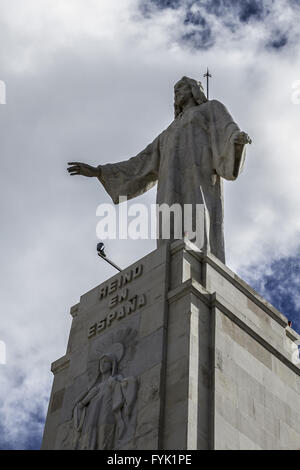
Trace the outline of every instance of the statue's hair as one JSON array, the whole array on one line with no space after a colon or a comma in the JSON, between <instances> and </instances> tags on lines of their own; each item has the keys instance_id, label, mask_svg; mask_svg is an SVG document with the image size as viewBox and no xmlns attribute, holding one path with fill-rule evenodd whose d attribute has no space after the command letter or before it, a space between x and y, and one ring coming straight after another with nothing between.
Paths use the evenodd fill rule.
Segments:
<instances>
[{"instance_id":1,"label":"statue's hair","mask_svg":"<svg viewBox=\"0 0 300 470\"><path fill-rule=\"evenodd\" d=\"M200 81L197 81L191 78L184 76L175 84L177 84L183 81L189 85L192 95L196 105L199 105L206 102L208 100L207 99L205 95L204 90ZM175 118L182 112L182 108L179 106L174 102L174 110Z\"/></svg>"}]
</instances>

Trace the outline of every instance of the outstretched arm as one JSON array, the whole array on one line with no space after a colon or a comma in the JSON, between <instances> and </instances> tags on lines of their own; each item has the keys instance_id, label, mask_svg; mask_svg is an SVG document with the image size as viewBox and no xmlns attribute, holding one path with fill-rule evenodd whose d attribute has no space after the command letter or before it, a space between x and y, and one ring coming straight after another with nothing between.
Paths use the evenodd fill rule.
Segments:
<instances>
[{"instance_id":1,"label":"outstretched arm","mask_svg":"<svg viewBox=\"0 0 300 470\"><path fill-rule=\"evenodd\" d=\"M158 136L154 141L145 148L142 152L126 161L102 165L95 167L79 162L70 162L68 172L72 175L81 175L89 177L97 177L116 205L120 196L125 196L130 199L142 194L148 190L156 184L158 177L160 162L160 141Z\"/></svg>"}]
</instances>

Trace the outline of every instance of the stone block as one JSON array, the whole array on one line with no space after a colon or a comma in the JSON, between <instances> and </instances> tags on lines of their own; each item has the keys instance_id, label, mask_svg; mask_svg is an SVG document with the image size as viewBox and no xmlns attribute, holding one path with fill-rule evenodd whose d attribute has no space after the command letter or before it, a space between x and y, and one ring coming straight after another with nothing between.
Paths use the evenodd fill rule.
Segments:
<instances>
[{"instance_id":1,"label":"stone block","mask_svg":"<svg viewBox=\"0 0 300 470\"><path fill-rule=\"evenodd\" d=\"M142 408L138 410L137 424L136 426L135 437L137 438L149 433L153 433L157 432L159 426L160 410L160 400L155 400L157 401L152 401L146 405Z\"/></svg>"},{"instance_id":2,"label":"stone block","mask_svg":"<svg viewBox=\"0 0 300 470\"><path fill-rule=\"evenodd\" d=\"M139 376L147 370L161 363L162 359L163 352L163 348L164 332L163 328L161 328L149 335L141 338L140 339L137 345L136 353L134 361L134 367L135 375Z\"/></svg>"},{"instance_id":3,"label":"stone block","mask_svg":"<svg viewBox=\"0 0 300 470\"><path fill-rule=\"evenodd\" d=\"M101 449L101 430L119 437L110 440L110 447L116 450L163 449L167 450L204 449L300 449L300 370L291 361L294 346L298 336L288 327L286 318L211 254L191 251L192 244L179 240L170 249L166 246L151 253L82 296L70 312L73 318L66 355L54 363L52 369L55 374L43 441L43 449L71 449L75 446L72 438L77 415L82 418L83 428L78 430L80 444L95 431L98 445ZM88 396L84 415L73 409L78 400ZM92 403L96 403L93 418L97 424L94 428L87 418Z\"/></svg>"},{"instance_id":4,"label":"stone block","mask_svg":"<svg viewBox=\"0 0 300 470\"><path fill-rule=\"evenodd\" d=\"M150 369L147 369L144 373L140 375L139 379L138 408L143 408L150 403L155 402L160 398L161 394L161 379L162 367L161 363L160 363Z\"/></svg>"},{"instance_id":5,"label":"stone block","mask_svg":"<svg viewBox=\"0 0 300 470\"><path fill-rule=\"evenodd\" d=\"M149 450L158 449L158 435L157 431L155 432L150 432L144 435L137 438L135 442L136 444L136 449Z\"/></svg>"},{"instance_id":6,"label":"stone block","mask_svg":"<svg viewBox=\"0 0 300 470\"><path fill-rule=\"evenodd\" d=\"M215 434L214 438L215 442L214 447L215 450L239 450L239 433L237 429L229 424L220 414L216 413L215 416L214 429L215 427Z\"/></svg>"},{"instance_id":7,"label":"stone block","mask_svg":"<svg viewBox=\"0 0 300 470\"><path fill-rule=\"evenodd\" d=\"M292 427L288 426L285 422L281 421L280 422L280 443L282 447L281 448L285 450L300 450L300 434L293 429Z\"/></svg>"},{"instance_id":8,"label":"stone block","mask_svg":"<svg viewBox=\"0 0 300 470\"><path fill-rule=\"evenodd\" d=\"M165 312L166 306L164 300L159 302L144 309L143 314L141 318L140 329L140 337L146 336L165 326Z\"/></svg>"}]
</instances>

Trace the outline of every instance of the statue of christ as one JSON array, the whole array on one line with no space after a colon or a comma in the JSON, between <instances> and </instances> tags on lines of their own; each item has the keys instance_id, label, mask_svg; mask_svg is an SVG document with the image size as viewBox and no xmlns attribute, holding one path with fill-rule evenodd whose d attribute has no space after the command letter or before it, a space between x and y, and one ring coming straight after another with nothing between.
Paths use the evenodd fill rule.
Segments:
<instances>
[{"instance_id":1,"label":"statue of christ","mask_svg":"<svg viewBox=\"0 0 300 470\"><path fill-rule=\"evenodd\" d=\"M252 142L247 134L241 131L223 104L216 100L207 100L200 82L184 76L174 86L175 98L175 117L172 123L143 150L137 155L126 161L101 165L95 167L79 162L70 162L68 170L71 175L81 175L89 177L97 177L116 205L119 201L119 196L126 196L130 199L143 194L157 183L157 205L166 204L170 207L178 203L182 208L187 204L193 207L194 212L199 205L204 206L204 246L198 247L212 253L225 263L225 257L223 223L224 214L223 203L223 178L227 180L235 180L242 171L245 157L245 145ZM159 237L157 241L159 247L165 240ZM174 240L174 230L171 229L170 236ZM182 228L182 238L185 233Z\"/></svg>"}]
</instances>

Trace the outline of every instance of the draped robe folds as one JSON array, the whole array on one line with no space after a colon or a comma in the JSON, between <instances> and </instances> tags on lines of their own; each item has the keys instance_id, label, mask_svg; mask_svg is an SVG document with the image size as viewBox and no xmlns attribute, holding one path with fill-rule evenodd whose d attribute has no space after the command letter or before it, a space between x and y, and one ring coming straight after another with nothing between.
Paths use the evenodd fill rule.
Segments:
<instances>
[{"instance_id":1,"label":"draped robe folds","mask_svg":"<svg viewBox=\"0 0 300 470\"><path fill-rule=\"evenodd\" d=\"M192 204L194 216L196 204L203 204L205 209L204 226L204 245L198 248L211 252L225 263L224 237L223 230L223 189L221 177L230 180L235 180L242 170L245 156L245 147L235 143L235 139L241 131L223 104L216 99L190 108L181 113L157 138L136 156L122 162L110 164L100 165L101 173L99 179L115 204L119 203L119 196L126 196L130 199L142 194L158 183L157 194L157 205L165 203L171 206L175 203L179 203L183 209L184 204ZM157 243L159 247L166 240L158 239Z\"/></svg>"},{"instance_id":2,"label":"draped robe folds","mask_svg":"<svg viewBox=\"0 0 300 470\"><path fill-rule=\"evenodd\" d=\"M117 430L122 424L122 417L121 413L116 414L124 405L127 397L123 392L123 384L133 378L124 379L120 376L109 377L109 378L93 387L84 399L88 402L82 410L75 406L75 433L80 428L80 432L77 436L77 441L80 442L80 449L92 450L99 449L105 450L114 448L114 442L118 434ZM82 433L82 437L80 441L80 433Z\"/></svg>"},{"instance_id":3,"label":"draped robe folds","mask_svg":"<svg viewBox=\"0 0 300 470\"><path fill-rule=\"evenodd\" d=\"M73 415L73 440L72 449L93 450L99 449L104 450L113 449L115 444L122 436L129 424L133 407L135 402L137 389L137 382L135 377L131 376L125 378L120 375L113 375L97 383L75 404Z\"/></svg>"}]
</instances>

